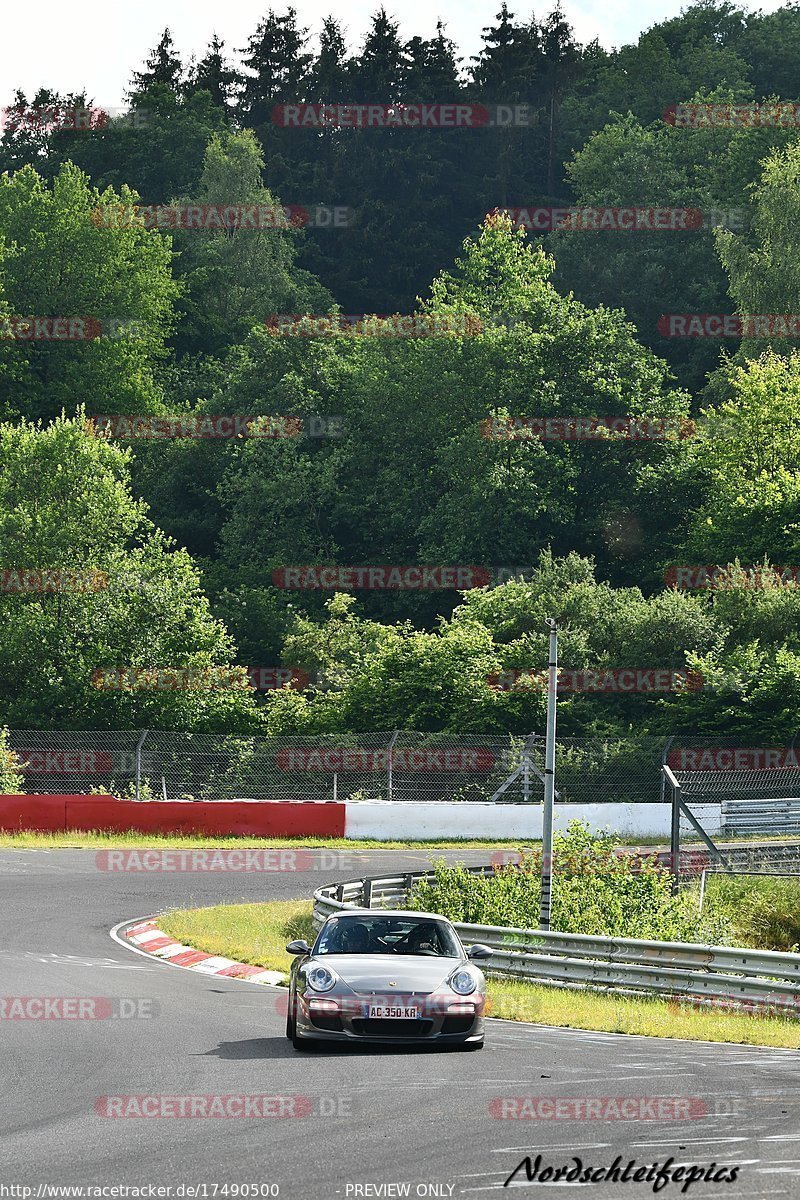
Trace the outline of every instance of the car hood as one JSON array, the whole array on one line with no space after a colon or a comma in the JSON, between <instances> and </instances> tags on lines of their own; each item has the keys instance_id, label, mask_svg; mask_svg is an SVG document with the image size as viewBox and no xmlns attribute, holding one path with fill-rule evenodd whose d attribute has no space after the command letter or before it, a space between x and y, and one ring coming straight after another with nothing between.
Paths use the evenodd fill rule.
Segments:
<instances>
[{"instance_id":1,"label":"car hood","mask_svg":"<svg viewBox=\"0 0 800 1200\"><path fill-rule=\"evenodd\" d=\"M460 964L466 965L466 960L459 958L406 955L345 955L335 954L316 957L308 962L323 964L330 969L357 994L369 994L375 992L396 991L400 993L415 992L427 995L440 987ZM391 981L395 986L389 987Z\"/></svg>"}]
</instances>

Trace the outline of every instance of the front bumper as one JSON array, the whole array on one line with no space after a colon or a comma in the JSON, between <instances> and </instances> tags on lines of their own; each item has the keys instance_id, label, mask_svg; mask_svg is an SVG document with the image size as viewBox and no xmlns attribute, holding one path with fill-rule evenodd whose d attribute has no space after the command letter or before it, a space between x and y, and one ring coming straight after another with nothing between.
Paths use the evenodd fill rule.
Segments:
<instances>
[{"instance_id":1,"label":"front bumper","mask_svg":"<svg viewBox=\"0 0 800 1200\"><path fill-rule=\"evenodd\" d=\"M402 1005L414 1004L422 1011L419 1018L369 1018L370 998L361 996L313 998L297 996L296 1032L298 1037L344 1042L375 1042L397 1044L443 1042L448 1043L478 1042L484 1039L484 1016L485 998L481 995L467 998L416 997L397 1000Z\"/></svg>"}]
</instances>

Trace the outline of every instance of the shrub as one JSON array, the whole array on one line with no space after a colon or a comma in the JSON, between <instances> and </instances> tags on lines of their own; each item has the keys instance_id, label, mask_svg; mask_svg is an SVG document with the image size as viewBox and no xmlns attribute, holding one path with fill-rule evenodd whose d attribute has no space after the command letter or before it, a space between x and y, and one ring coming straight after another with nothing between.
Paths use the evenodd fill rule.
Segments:
<instances>
[{"instance_id":1,"label":"shrub","mask_svg":"<svg viewBox=\"0 0 800 1200\"><path fill-rule=\"evenodd\" d=\"M19 794L23 792L24 776L20 768L21 762L18 755L9 747L9 732L7 728L0 728L0 794Z\"/></svg>"},{"instance_id":2,"label":"shrub","mask_svg":"<svg viewBox=\"0 0 800 1200\"><path fill-rule=\"evenodd\" d=\"M551 928L562 932L642 938L647 940L694 941L717 944L729 944L733 930L728 916L710 909L700 915L696 890L672 894L672 874L653 856L643 859L621 852L621 843L611 834L593 834L585 823L572 821L567 832L554 834ZM462 864L451 866L441 859L434 865L435 879L415 885L408 902L410 908L437 912L459 922L533 929L539 926L541 849L524 852L519 863L498 865L490 877L484 878L471 874Z\"/></svg>"}]
</instances>

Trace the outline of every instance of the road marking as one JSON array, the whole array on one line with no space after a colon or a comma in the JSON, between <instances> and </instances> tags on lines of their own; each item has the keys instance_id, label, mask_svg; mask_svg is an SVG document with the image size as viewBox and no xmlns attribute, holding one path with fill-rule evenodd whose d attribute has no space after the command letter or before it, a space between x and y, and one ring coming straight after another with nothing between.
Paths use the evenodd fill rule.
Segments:
<instances>
[{"instance_id":1,"label":"road marking","mask_svg":"<svg viewBox=\"0 0 800 1200\"><path fill-rule=\"evenodd\" d=\"M55 953L39 954L29 951L21 955L24 959L50 965L58 965L96 967L121 970L147 970L145 966L136 965L111 959L93 959Z\"/></svg>"}]
</instances>

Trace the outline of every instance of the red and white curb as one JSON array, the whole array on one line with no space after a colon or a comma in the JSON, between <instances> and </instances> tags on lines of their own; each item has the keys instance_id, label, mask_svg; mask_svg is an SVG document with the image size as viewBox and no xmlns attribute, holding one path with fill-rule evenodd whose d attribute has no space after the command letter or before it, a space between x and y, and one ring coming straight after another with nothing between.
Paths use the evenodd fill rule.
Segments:
<instances>
[{"instance_id":1,"label":"red and white curb","mask_svg":"<svg viewBox=\"0 0 800 1200\"><path fill-rule=\"evenodd\" d=\"M244 979L249 982L276 985L285 979L285 973L267 970L257 966L237 962L221 956L215 956L182 944L158 928L156 919L149 919L128 927L122 935L125 941L139 950L174 965L197 971L207 975Z\"/></svg>"}]
</instances>

